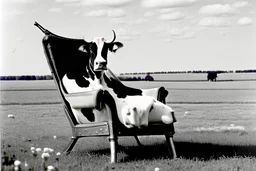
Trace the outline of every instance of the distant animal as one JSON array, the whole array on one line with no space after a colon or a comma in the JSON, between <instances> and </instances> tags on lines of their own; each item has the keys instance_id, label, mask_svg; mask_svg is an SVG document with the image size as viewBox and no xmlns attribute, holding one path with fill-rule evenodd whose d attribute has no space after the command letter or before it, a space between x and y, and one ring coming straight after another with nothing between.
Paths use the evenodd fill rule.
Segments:
<instances>
[{"instance_id":1,"label":"distant animal","mask_svg":"<svg viewBox=\"0 0 256 171\"><path fill-rule=\"evenodd\" d=\"M215 81L216 83L217 73L218 72L215 72L211 71L213 72L208 72L207 79L209 81Z\"/></svg>"},{"instance_id":2,"label":"distant animal","mask_svg":"<svg viewBox=\"0 0 256 171\"><path fill-rule=\"evenodd\" d=\"M145 78L145 81L154 81L154 78L151 76L150 75L148 72Z\"/></svg>"},{"instance_id":3,"label":"distant animal","mask_svg":"<svg viewBox=\"0 0 256 171\"><path fill-rule=\"evenodd\" d=\"M139 103L135 106L131 106L130 100L128 99L132 97L138 100L138 98L142 98L143 92L141 89L137 89L128 87L122 84L119 80L111 71L107 66L108 62L108 57L111 53L115 53L119 49L123 47L123 44L120 42L115 42L116 36L115 32L113 30L114 36L113 41L108 41L101 37L96 37L90 42L85 41L83 45L80 46L78 50L82 53L84 53L84 57L87 59L82 68L75 68L66 73L63 78L62 81L65 88L68 93L83 92L90 91L96 89L104 89L110 92L110 93L116 101L119 120L127 127L131 127L143 125L147 126L147 123L135 122L133 120L146 120L141 118L145 117L153 108L154 101L152 97L143 97L146 99L152 99L152 103L150 102L146 105L150 109L143 108L143 104ZM71 108L74 114L79 123L86 123L90 122L107 120L107 116L104 112L105 108L100 112L95 109L83 109L79 110ZM124 108L130 111L130 109L143 112L137 113L134 118L129 118L131 112L124 112ZM171 114L172 109L169 113ZM172 117L171 115L168 117Z\"/></svg>"}]
</instances>

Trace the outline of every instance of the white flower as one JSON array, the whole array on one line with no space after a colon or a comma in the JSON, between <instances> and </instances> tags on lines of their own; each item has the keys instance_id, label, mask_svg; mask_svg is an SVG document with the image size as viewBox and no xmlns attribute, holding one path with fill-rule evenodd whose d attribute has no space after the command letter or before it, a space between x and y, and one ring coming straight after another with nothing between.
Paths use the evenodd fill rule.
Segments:
<instances>
[{"instance_id":1,"label":"white flower","mask_svg":"<svg viewBox=\"0 0 256 171\"><path fill-rule=\"evenodd\" d=\"M18 160L17 159L14 163L15 166L20 166L21 164L22 163Z\"/></svg>"},{"instance_id":2,"label":"white flower","mask_svg":"<svg viewBox=\"0 0 256 171\"><path fill-rule=\"evenodd\" d=\"M188 111L185 111L184 116L187 116L192 114Z\"/></svg>"},{"instance_id":3,"label":"white flower","mask_svg":"<svg viewBox=\"0 0 256 171\"><path fill-rule=\"evenodd\" d=\"M46 148L48 147L44 148L43 152L46 153L52 153L54 150L51 148Z\"/></svg>"},{"instance_id":4,"label":"white flower","mask_svg":"<svg viewBox=\"0 0 256 171\"><path fill-rule=\"evenodd\" d=\"M14 169L14 171L19 171L20 170L18 166L15 166Z\"/></svg>"},{"instance_id":5,"label":"white flower","mask_svg":"<svg viewBox=\"0 0 256 171\"><path fill-rule=\"evenodd\" d=\"M35 147L31 147L31 151L34 151L35 149Z\"/></svg>"},{"instance_id":6,"label":"white flower","mask_svg":"<svg viewBox=\"0 0 256 171\"><path fill-rule=\"evenodd\" d=\"M62 154L59 152L57 152L56 155L59 156Z\"/></svg>"},{"instance_id":7,"label":"white flower","mask_svg":"<svg viewBox=\"0 0 256 171\"><path fill-rule=\"evenodd\" d=\"M57 136L55 135L52 137L55 139L57 139Z\"/></svg>"},{"instance_id":8,"label":"white flower","mask_svg":"<svg viewBox=\"0 0 256 171\"><path fill-rule=\"evenodd\" d=\"M27 160L26 162L25 160L24 167L28 167L28 165Z\"/></svg>"},{"instance_id":9,"label":"white flower","mask_svg":"<svg viewBox=\"0 0 256 171\"><path fill-rule=\"evenodd\" d=\"M9 118L15 118L14 115L9 114L8 117Z\"/></svg>"},{"instance_id":10,"label":"white flower","mask_svg":"<svg viewBox=\"0 0 256 171\"><path fill-rule=\"evenodd\" d=\"M157 167L153 170L157 171L160 171L160 168Z\"/></svg>"},{"instance_id":11,"label":"white flower","mask_svg":"<svg viewBox=\"0 0 256 171\"><path fill-rule=\"evenodd\" d=\"M52 153L54 150L51 148L49 148L49 152Z\"/></svg>"},{"instance_id":12,"label":"white flower","mask_svg":"<svg viewBox=\"0 0 256 171\"><path fill-rule=\"evenodd\" d=\"M44 159L48 159L50 156L50 154L45 152L43 153L42 153L41 157Z\"/></svg>"},{"instance_id":13,"label":"white flower","mask_svg":"<svg viewBox=\"0 0 256 171\"><path fill-rule=\"evenodd\" d=\"M52 171L56 168L54 167L50 165L50 166L47 167L47 171Z\"/></svg>"},{"instance_id":14,"label":"white flower","mask_svg":"<svg viewBox=\"0 0 256 171\"><path fill-rule=\"evenodd\" d=\"M42 151L42 149L40 148L36 148L36 152L38 152L38 153Z\"/></svg>"},{"instance_id":15,"label":"white flower","mask_svg":"<svg viewBox=\"0 0 256 171\"><path fill-rule=\"evenodd\" d=\"M47 147L46 146L43 150L44 153L48 153L49 152L49 148Z\"/></svg>"}]
</instances>

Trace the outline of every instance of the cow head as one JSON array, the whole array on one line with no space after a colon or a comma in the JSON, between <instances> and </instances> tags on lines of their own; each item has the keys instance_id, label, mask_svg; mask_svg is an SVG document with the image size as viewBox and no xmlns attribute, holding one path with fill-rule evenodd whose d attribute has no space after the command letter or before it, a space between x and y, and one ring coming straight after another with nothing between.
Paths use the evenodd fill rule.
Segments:
<instances>
[{"instance_id":1,"label":"cow head","mask_svg":"<svg viewBox=\"0 0 256 171\"><path fill-rule=\"evenodd\" d=\"M106 41L105 38L101 37L95 37L92 42L87 42L79 47L79 50L89 55L89 65L90 69L94 72L100 72L106 70L107 70L107 58L109 54L109 52L115 53L117 50L123 46L123 44L119 42L115 42L116 36L115 32L113 30L114 36L114 37L112 41Z\"/></svg>"}]
</instances>

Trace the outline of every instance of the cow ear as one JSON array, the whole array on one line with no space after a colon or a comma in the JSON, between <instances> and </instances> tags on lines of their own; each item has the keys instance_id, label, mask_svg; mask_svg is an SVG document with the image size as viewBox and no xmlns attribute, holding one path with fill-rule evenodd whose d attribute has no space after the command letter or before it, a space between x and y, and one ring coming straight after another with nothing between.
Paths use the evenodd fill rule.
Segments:
<instances>
[{"instance_id":1,"label":"cow ear","mask_svg":"<svg viewBox=\"0 0 256 171\"><path fill-rule=\"evenodd\" d=\"M81 45L78 49L80 51L87 53L86 46L85 45Z\"/></svg>"},{"instance_id":2,"label":"cow ear","mask_svg":"<svg viewBox=\"0 0 256 171\"><path fill-rule=\"evenodd\" d=\"M123 47L123 44L120 42L115 42L114 44L113 42L112 52L116 52L118 49Z\"/></svg>"}]
</instances>

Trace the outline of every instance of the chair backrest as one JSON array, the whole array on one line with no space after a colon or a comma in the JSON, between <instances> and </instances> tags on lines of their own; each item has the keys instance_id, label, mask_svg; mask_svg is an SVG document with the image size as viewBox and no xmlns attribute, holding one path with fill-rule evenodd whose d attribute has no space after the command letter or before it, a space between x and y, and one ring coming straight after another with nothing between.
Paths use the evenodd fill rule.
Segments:
<instances>
[{"instance_id":1,"label":"chair backrest","mask_svg":"<svg viewBox=\"0 0 256 171\"><path fill-rule=\"evenodd\" d=\"M46 58L53 77L58 90L61 96L65 111L72 126L74 126L78 124L78 123L72 112L71 108L69 104L64 97L65 89L62 83L62 79L65 74L69 72L70 73L82 72L84 67L83 65L86 61L86 57L84 53L81 52L77 49L84 43L84 39L74 39L62 37L54 34L45 29L41 26L38 24L34 24L38 27L45 33L45 35L42 41Z\"/></svg>"},{"instance_id":2,"label":"chair backrest","mask_svg":"<svg viewBox=\"0 0 256 171\"><path fill-rule=\"evenodd\" d=\"M35 24L38 28L45 33L43 40L43 45L46 58L54 79L55 83L60 94L63 102L65 111L72 126L78 125L78 123L73 113L69 104L65 98L64 94L66 93L65 88L62 83L62 79L64 75L68 73L72 76L73 75L78 75L87 72L84 67L88 61L89 57L85 56L85 53L78 50L80 46L84 44L84 39L75 39L63 37L57 35L45 29L37 23ZM165 104L165 99L168 93L162 86L159 90L157 99ZM121 84L120 80L109 70L107 75ZM115 118L114 120L119 120Z\"/></svg>"}]
</instances>

